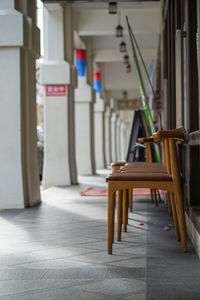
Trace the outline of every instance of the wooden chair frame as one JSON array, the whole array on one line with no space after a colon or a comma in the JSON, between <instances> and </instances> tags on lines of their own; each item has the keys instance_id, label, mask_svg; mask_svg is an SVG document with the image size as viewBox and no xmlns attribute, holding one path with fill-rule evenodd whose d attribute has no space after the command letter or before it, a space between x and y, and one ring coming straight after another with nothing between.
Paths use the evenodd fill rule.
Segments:
<instances>
[{"instance_id":1,"label":"wooden chair frame","mask_svg":"<svg viewBox=\"0 0 200 300\"><path fill-rule=\"evenodd\" d=\"M174 203L175 209L177 213L177 220L180 230L180 235L182 243L183 251L187 251L186 232L184 214L182 199L182 193L179 173L178 166L178 161L176 149L176 141L178 140L183 142L185 140L178 138L172 138L164 137L162 139L164 143L169 145L169 151L168 155L172 156L170 164L171 170L167 171L171 171L172 181L136 181L124 180L123 175L121 180L113 180L108 178L108 253L112 255L112 245L114 238L114 217L115 199L115 195L116 191L124 191L125 195L125 190L129 189L138 188L142 188L159 189L169 191L170 195L174 195ZM123 214L126 220L126 211L124 211L126 209L124 206ZM125 206L125 204L122 205Z\"/></svg>"}]
</instances>

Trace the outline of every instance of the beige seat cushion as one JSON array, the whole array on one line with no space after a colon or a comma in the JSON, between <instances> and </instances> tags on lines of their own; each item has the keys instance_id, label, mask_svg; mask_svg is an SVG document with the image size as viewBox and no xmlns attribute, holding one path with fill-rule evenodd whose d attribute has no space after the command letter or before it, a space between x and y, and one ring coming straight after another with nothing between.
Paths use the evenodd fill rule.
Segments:
<instances>
[{"instance_id":1,"label":"beige seat cushion","mask_svg":"<svg viewBox=\"0 0 200 300\"><path fill-rule=\"evenodd\" d=\"M110 174L106 179L107 182L111 180L118 181L172 181L172 176L168 174L164 173L141 173L135 172L137 173L119 172L115 172L117 173Z\"/></svg>"}]
</instances>

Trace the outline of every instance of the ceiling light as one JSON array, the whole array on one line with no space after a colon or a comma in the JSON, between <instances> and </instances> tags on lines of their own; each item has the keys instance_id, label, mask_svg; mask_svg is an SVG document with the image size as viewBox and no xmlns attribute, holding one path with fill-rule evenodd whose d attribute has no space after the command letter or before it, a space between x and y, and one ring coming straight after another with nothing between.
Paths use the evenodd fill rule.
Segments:
<instances>
[{"instance_id":1,"label":"ceiling light","mask_svg":"<svg viewBox=\"0 0 200 300\"><path fill-rule=\"evenodd\" d=\"M119 24L116 28L116 37L123 37L123 27Z\"/></svg>"},{"instance_id":2,"label":"ceiling light","mask_svg":"<svg viewBox=\"0 0 200 300\"><path fill-rule=\"evenodd\" d=\"M126 44L123 40L120 44L120 52L123 52L121 53L126 52Z\"/></svg>"},{"instance_id":3,"label":"ceiling light","mask_svg":"<svg viewBox=\"0 0 200 300\"><path fill-rule=\"evenodd\" d=\"M125 89L124 91L122 91L123 98L126 99L127 99L128 95L128 93Z\"/></svg>"},{"instance_id":4,"label":"ceiling light","mask_svg":"<svg viewBox=\"0 0 200 300\"><path fill-rule=\"evenodd\" d=\"M124 64L129 64L129 57L126 53L126 55L124 55L124 62L123 60Z\"/></svg>"},{"instance_id":5,"label":"ceiling light","mask_svg":"<svg viewBox=\"0 0 200 300\"><path fill-rule=\"evenodd\" d=\"M109 14L117 14L117 2L109 2Z\"/></svg>"},{"instance_id":6,"label":"ceiling light","mask_svg":"<svg viewBox=\"0 0 200 300\"><path fill-rule=\"evenodd\" d=\"M129 73L131 72L131 65L129 63L126 67L126 72Z\"/></svg>"}]
</instances>

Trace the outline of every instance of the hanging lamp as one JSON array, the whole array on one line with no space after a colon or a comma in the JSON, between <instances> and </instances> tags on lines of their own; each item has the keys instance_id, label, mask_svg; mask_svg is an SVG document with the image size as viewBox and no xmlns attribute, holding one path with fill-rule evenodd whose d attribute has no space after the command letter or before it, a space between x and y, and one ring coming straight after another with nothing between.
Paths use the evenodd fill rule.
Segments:
<instances>
[{"instance_id":1,"label":"hanging lamp","mask_svg":"<svg viewBox=\"0 0 200 300\"><path fill-rule=\"evenodd\" d=\"M119 24L116 28L116 37L123 37L123 27Z\"/></svg>"},{"instance_id":2,"label":"hanging lamp","mask_svg":"<svg viewBox=\"0 0 200 300\"><path fill-rule=\"evenodd\" d=\"M129 63L126 67L126 72L129 73L131 72L131 65Z\"/></svg>"},{"instance_id":3,"label":"hanging lamp","mask_svg":"<svg viewBox=\"0 0 200 300\"><path fill-rule=\"evenodd\" d=\"M127 99L128 95L128 92L125 90L123 90L122 93L124 99Z\"/></svg>"},{"instance_id":4,"label":"hanging lamp","mask_svg":"<svg viewBox=\"0 0 200 300\"><path fill-rule=\"evenodd\" d=\"M109 2L109 14L117 14L117 2Z\"/></svg>"},{"instance_id":5,"label":"hanging lamp","mask_svg":"<svg viewBox=\"0 0 200 300\"><path fill-rule=\"evenodd\" d=\"M126 54L125 53L123 63L125 64L129 64L129 56Z\"/></svg>"},{"instance_id":6,"label":"hanging lamp","mask_svg":"<svg viewBox=\"0 0 200 300\"><path fill-rule=\"evenodd\" d=\"M120 24L120 10L118 13L118 26L116 28L116 37L123 37L123 28Z\"/></svg>"},{"instance_id":7,"label":"hanging lamp","mask_svg":"<svg viewBox=\"0 0 200 300\"><path fill-rule=\"evenodd\" d=\"M122 53L126 52L126 44L123 40L120 44L120 52Z\"/></svg>"}]
</instances>

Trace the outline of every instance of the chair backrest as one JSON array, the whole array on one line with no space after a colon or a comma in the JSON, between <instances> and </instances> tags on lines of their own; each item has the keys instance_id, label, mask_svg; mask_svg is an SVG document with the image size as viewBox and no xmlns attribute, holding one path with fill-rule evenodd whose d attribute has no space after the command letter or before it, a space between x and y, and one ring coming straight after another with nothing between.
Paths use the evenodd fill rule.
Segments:
<instances>
[{"instance_id":1,"label":"chair backrest","mask_svg":"<svg viewBox=\"0 0 200 300\"><path fill-rule=\"evenodd\" d=\"M161 130L153 134L154 140L155 142L157 138L160 141L166 138L173 138L178 141L185 142L189 141L188 140L188 135L186 131L183 127L180 127L180 128L169 130Z\"/></svg>"},{"instance_id":2,"label":"chair backrest","mask_svg":"<svg viewBox=\"0 0 200 300\"><path fill-rule=\"evenodd\" d=\"M146 156L146 162L152 163L153 161L153 156L151 146L152 142L154 142L154 141L153 137L145 137L143 138L138 138L138 143L141 143L145 145L146 149L145 148Z\"/></svg>"},{"instance_id":3,"label":"chair backrest","mask_svg":"<svg viewBox=\"0 0 200 300\"><path fill-rule=\"evenodd\" d=\"M166 166L169 174L171 174L174 180L180 180L180 176L178 158L177 150L176 146L176 142L180 142L184 143L188 141L188 136L186 131L183 127L171 130L163 130L156 132L158 133L153 134L154 141L157 142L161 142L163 143L164 163Z\"/></svg>"}]
</instances>

